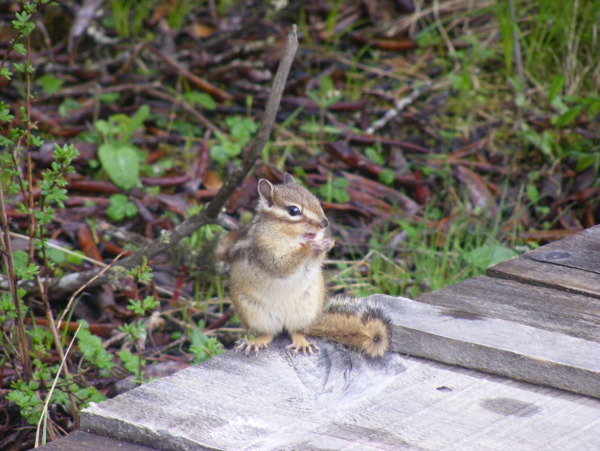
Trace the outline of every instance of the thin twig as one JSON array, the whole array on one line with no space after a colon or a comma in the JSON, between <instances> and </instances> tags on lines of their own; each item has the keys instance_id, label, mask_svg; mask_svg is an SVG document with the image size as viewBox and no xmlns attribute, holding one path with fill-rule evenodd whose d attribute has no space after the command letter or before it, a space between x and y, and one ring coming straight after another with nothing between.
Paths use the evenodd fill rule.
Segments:
<instances>
[{"instance_id":1,"label":"thin twig","mask_svg":"<svg viewBox=\"0 0 600 451\"><path fill-rule=\"evenodd\" d=\"M115 257L115 259L109 264L104 267L98 274L91 278L88 282L84 284L76 291L72 295L57 324L57 328L59 331L63 320L66 315L70 310L73 303L76 297L87 287L99 278L115 264L127 251L124 251Z\"/></svg>"},{"instance_id":2,"label":"thin twig","mask_svg":"<svg viewBox=\"0 0 600 451\"><path fill-rule=\"evenodd\" d=\"M51 399L59 378L59 376L64 367L65 367L66 359L74 343L78 333L83 325L79 323L79 326L75 332L71 341L63 357L62 357L60 366L57 372L51 388L48 393L44 405L38 424L36 432L35 447L37 449L40 445L40 435L42 423L45 418L47 423L48 410L48 406Z\"/></svg>"},{"instance_id":3,"label":"thin twig","mask_svg":"<svg viewBox=\"0 0 600 451\"><path fill-rule=\"evenodd\" d=\"M27 381L30 379L32 372L31 365L31 361L29 357L29 343L25 331L21 306L21 302L19 298L18 291L17 279L14 266L12 245L10 237L10 231L6 211L2 185L0 182L0 255L5 264L9 288L14 303L17 316L15 321L19 346L19 354L23 368L23 373L21 377Z\"/></svg>"},{"instance_id":4,"label":"thin twig","mask_svg":"<svg viewBox=\"0 0 600 451\"><path fill-rule=\"evenodd\" d=\"M48 241L44 244L53 249L59 250L67 254L100 267L105 267L106 265L105 263L88 257L79 253L70 250L62 246L57 245L52 243ZM10 237L17 238L29 241L30 239L29 237L24 235L13 232L10 232Z\"/></svg>"},{"instance_id":5,"label":"thin twig","mask_svg":"<svg viewBox=\"0 0 600 451\"><path fill-rule=\"evenodd\" d=\"M389 110L379 119L366 129L366 132L369 136L385 126L405 108L410 105L423 94L431 89L432 84L428 83L417 87L407 96L397 100L395 103L393 108Z\"/></svg>"},{"instance_id":6,"label":"thin twig","mask_svg":"<svg viewBox=\"0 0 600 451\"><path fill-rule=\"evenodd\" d=\"M191 83L219 100L233 100L233 95L219 89L210 83L194 74L177 61L157 49L152 49L152 53L160 58L165 63L187 79Z\"/></svg>"}]
</instances>

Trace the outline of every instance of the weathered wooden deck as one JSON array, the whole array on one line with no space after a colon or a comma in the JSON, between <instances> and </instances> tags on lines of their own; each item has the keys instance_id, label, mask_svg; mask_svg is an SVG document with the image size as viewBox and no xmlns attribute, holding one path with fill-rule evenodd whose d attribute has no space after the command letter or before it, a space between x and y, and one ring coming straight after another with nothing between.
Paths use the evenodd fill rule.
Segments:
<instances>
[{"instance_id":1,"label":"weathered wooden deck","mask_svg":"<svg viewBox=\"0 0 600 451\"><path fill-rule=\"evenodd\" d=\"M284 350L284 340L257 357L246 357L232 352L151 383L85 410L82 414L82 431L47 446L47 449L147 449L130 443L168 450L193 449L533 449L579 450L600 449L600 240L600 225L581 233L490 268L487 276L474 278L413 300L376 295L368 299L385 307L393 321L393 352L383 360L369 361L356 354L325 342L318 342L322 352L316 356L292 356Z\"/></svg>"}]
</instances>

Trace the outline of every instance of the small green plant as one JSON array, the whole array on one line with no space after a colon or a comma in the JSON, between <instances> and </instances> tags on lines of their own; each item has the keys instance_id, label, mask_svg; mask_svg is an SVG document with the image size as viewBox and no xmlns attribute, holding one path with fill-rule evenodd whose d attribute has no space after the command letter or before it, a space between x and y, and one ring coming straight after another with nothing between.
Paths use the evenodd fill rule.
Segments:
<instances>
[{"instance_id":1,"label":"small green plant","mask_svg":"<svg viewBox=\"0 0 600 451\"><path fill-rule=\"evenodd\" d=\"M231 116L224 121L230 130L229 137L219 132L216 135L218 143L211 148L211 157L223 165L230 160L236 160L241 153L244 147L258 130L258 125L251 117Z\"/></svg>"},{"instance_id":2,"label":"small green plant","mask_svg":"<svg viewBox=\"0 0 600 451\"><path fill-rule=\"evenodd\" d=\"M155 309L160 303L152 296L148 296L142 299L130 299L127 308L135 314L136 318L130 323L119 326L119 330L125 334L137 351L136 355L127 350L121 351L118 355L125 368L135 376L136 383L140 384L145 383L143 369L147 361L143 358L142 354L147 336L147 324L143 318ZM151 269L145 260L141 265L132 269L129 273L133 278L136 286L138 282L149 282L153 277Z\"/></svg>"},{"instance_id":3,"label":"small green plant","mask_svg":"<svg viewBox=\"0 0 600 451\"><path fill-rule=\"evenodd\" d=\"M95 122L94 127L101 143L98 149L98 156L102 166L113 183L124 190L128 190L135 186L140 186L140 166L145 158L144 152L130 142L132 136L143 124L150 114L150 108L146 105L142 105L132 117L121 114L112 115L108 120L99 120Z\"/></svg>"},{"instance_id":4,"label":"small green plant","mask_svg":"<svg viewBox=\"0 0 600 451\"><path fill-rule=\"evenodd\" d=\"M208 94L203 92L195 91L189 91L184 94L184 98L193 106L200 106L207 110L212 111L216 109L216 103L214 99Z\"/></svg>"},{"instance_id":5,"label":"small green plant","mask_svg":"<svg viewBox=\"0 0 600 451\"><path fill-rule=\"evenodd\" d=\"M209 337L204 334L198 329L192 329L190 339L191 342L189 350L193 355L193 363L200 363L210 358L221 354L225 352L224 348L218 340L214 337Z\"/></svg>"},{"instance_id":6,"label":"small green plant","mask_svg":"<svg viewBox=\"0 0 600 451\"><path fill-rule=\"evenodd\" d=\"M349 185L349 181L344 178L339 178L333 179L332 175L329 173L327 183L319 188L319 193L322 199L326 200L327 202L331 202L344 203L349 201L350 197L347 191Z\"/></svg>"},{"instance_id":7,"label":"small green plant","mask_svg":"<svg viewBox=\"0 0 600 451\"><path fill-rule=\"evenodd\" d=\"M41 88L45 93L50 94L58 92L61 88L64 83L64 80L56 77L50 74L46 74L36 79L36 82Z\"/></svg>"},{"instance_id":8,"label":"small green plant","mask_svg":"<svg viewBox=\"0 0 600 451\"><path fill-rule=\"evenodd\" d=\"M39 396L40 384L35 381L31 381L27 382L23 381L15 381L11 386L11 391L7 394L7 399L15 403L19 408L22 417L31 425L35 425L39 420L41 413L43 403Z\"/></svg>"},{"instance_id":9,"label":"small green plant","mask_svg":"<svg viewBox=\"0 0 600 451\"><path fill-rule=\"evenodd\" d=\"M123 38L128 38L132 35L138 35L143 29L143 23L150 15L156 2L153 0L144 0L140 2L133 0L115 0L111 2L112 15L107 18L112 24L119 35Z\"/></svg>"},{"instance_id":10,"label":"small green plant","mask_svg":"<svg viewBox=\"0 0 600 451\"><path fill-rule=\"evenodd\" d=\"M320 142L325 143L325 134L338 134L342 132L338 128L333 126L329 126L325 124L325 113L328 108L343 98L342 94L335 87L333 81L328 75L323 75L319 89L307 91L307 96L319 107L319 118L318 123L313 117L311 121L306 122L301 128L303 132L311 134L318 134L320 137Z\"/></svg>"},{"instance_id":11,"label":"small green plant","mask_svg":"<svg viewBox=\"0 0 600 451\"><path fill-rule=\"evenodd\" d=\"M137 206L132 202L128 198L126 195L118 193L119 194L113 194L109 199L109 206L107 209L107 216L113 221L117 222L127 218L131 218L136 216L138 212Z\"/></svg>"},{"instance_id":12,"label":"small green plant","mask_svg":"<svg viewBox=\"0 0 600 451\"><path fill-rule=\"evenodd\" d=\"M79 349L86 361L90 363L94 367L100 370L101 374L113 368L115 365L111 354L105 350L102 344L102 340L97 336L91 333L88 325L85 321L81 321L82 326L77 336Z\"/></svg>"},{"instance_id":13,"label":"small green plant","mask_svg":"<svg viewBox=\"0 0 600 451\"><path fill-rule=\"evenodd\" d=\"M166 9L166 18L169 27L174 30L179 30L184 24L185 20L195 8L205 3L199 0L194 1L184 0L173 0L165 3L157 0L113 0L110 4L113 13L105 18L105 25L114 27L115 31L123 38L128 38L132 36L138 36L147 30L145 23L151 16L157 7L162 7Z\"/></svg>"}]
</instances>

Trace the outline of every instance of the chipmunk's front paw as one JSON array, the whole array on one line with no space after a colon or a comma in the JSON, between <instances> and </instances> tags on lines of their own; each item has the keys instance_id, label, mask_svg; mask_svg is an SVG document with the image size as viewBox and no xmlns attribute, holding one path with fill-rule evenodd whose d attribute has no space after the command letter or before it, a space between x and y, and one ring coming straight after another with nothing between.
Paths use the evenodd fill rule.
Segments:
<instances>
[{"instance_id":1,"label":"chipmunk's front paw","mask_svg":"<svg viewBox=\"0 0 600 451\"><path fill-rule=\"evenodd\" d=\"M310 242L310 246L313 251L318 253L321 252L326 252L330 250L334 247L335 242L333 239L329 238L324 238L320 240L311 240Z\"/></svg>"},{"instance_id":2,"label":"chipmunk's front paw","mask_svg":"<svg viewBox=\"0 0 600 451\"><path fill-rule=\"evenodd\" d=\"M260 336L252 340L240 340L235 348L236 352L243 352L247 356L254 352L257 356L261 349L268 350L268 344L272 341L273 337L272 335L263 335L265 336Z\"/></svg>"},{"instance_id":3,"label":"chipmunk's front paw","mask_svg":"<svg viewBox=\"0 0 600 451\"><path fill-rule=\"evenodd\" d=\"M301 353L305 355L312 355L319 352L319 348L315 344L308 341L303 334L299 333L292 333L292 343L285 348L293 351L294 355Z\"/></svg>"}]
</instances>

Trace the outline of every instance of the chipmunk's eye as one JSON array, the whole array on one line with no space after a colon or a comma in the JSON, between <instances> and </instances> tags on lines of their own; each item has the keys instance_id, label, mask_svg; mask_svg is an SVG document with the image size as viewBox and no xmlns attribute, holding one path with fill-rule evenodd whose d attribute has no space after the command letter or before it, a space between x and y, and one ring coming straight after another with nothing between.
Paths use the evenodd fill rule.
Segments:
<instances>
[{"instance_id":1,"label":"chipmunk's eye","mask_svg":"<svg viewBox=\"0 0 600 451\"><path fill-rule=\"evenodd\" d=\"M288 207L287 208L288 214L291 216L297 216L301 214L301 213L300 209L296 206L290 206Z\"/></svg>"}]
</instances>

